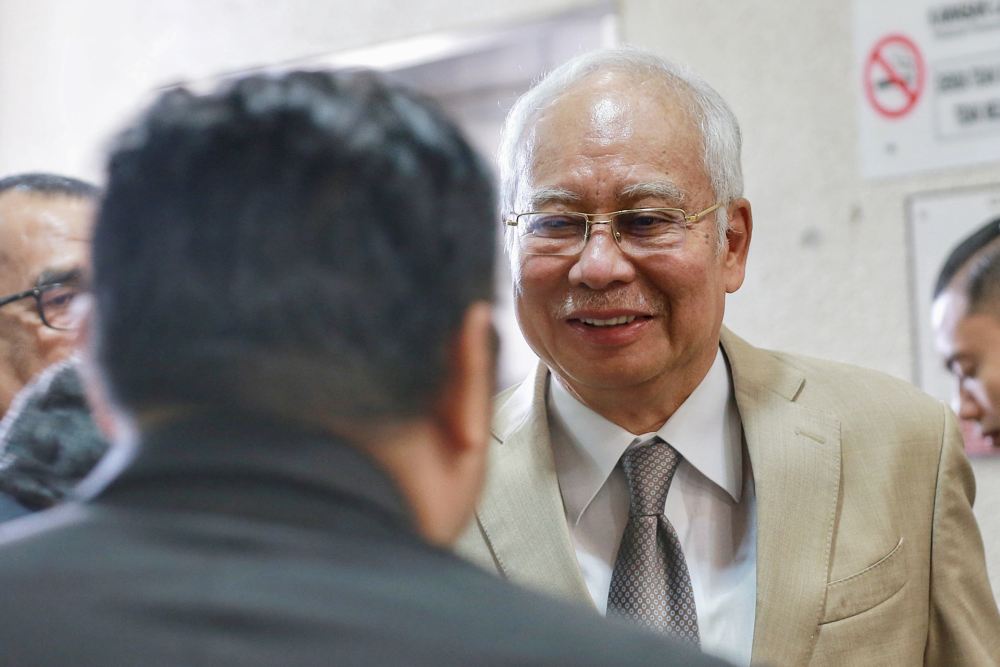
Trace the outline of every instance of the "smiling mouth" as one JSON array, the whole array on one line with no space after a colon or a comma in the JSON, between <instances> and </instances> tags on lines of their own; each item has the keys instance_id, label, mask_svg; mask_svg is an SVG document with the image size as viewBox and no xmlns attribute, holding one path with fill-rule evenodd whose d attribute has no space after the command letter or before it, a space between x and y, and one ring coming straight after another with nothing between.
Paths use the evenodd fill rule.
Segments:
<instances>
[{"instance_id":1,"label":"smiling mouth","mask_svg":"<svg viewBox=\"0 0 1000 667\"><path fill-rule=\"evenodd\" d=\"M578 323L590 328L608 328L628 325L638 321L643 321L651 319L651 316L637 315L624 315L608 318L580 317L574 318L570 318L570 322Z\"/></svg>"},{"instance_id":2,"label":"smiling mouth","mask_svg":"<svg viewBox=\"0 0 1000 667\"><path fill-rule=\"evenodd\" d=\"M637 316L631 315L633 316L622 316L604 319L590 318L580 318L579 321L586 325L596 327L605 327L616 326L630 323L637 319Z\"/></svg>"}]
</instances>

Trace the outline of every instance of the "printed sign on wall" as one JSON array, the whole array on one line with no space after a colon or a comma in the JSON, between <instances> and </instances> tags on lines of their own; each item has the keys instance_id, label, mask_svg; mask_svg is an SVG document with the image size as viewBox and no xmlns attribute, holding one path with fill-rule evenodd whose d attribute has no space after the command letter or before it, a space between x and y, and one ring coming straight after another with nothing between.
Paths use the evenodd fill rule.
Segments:
<instances>
[{"instance_id":1,"label":"printed sign on wall","mask_svg":"<svg viewBox=\"0 0 1000 667\"><path fill-rule=\"evenodd\" d=\"M854 0L854 31L862 168L865 177L884 177L928 170L994 162L1000 165L1000 0L884 0L880 2Z\"/></svg>"}]
</instances>

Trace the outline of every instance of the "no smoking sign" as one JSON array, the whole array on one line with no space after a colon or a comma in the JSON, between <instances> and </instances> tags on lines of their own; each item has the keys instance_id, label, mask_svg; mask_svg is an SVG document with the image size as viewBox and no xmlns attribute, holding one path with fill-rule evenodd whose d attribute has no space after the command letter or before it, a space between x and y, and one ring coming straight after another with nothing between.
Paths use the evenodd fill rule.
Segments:
<instances>
[{"instance_id":1,"label":"no smoking sign","mask_svg":"<svg viewBox=\"0 0 1000 667\"><path fill-rule=\"evenodd\" d=\"M914 108L924 92L926 73L924 61L919 50L913 41L901 34L891 34L880 39L871 50L867 58L864 70L864 86L867 99L874 110L881 116L891 119L901 118L906 115Z\"/></svg>"}]
</instances>

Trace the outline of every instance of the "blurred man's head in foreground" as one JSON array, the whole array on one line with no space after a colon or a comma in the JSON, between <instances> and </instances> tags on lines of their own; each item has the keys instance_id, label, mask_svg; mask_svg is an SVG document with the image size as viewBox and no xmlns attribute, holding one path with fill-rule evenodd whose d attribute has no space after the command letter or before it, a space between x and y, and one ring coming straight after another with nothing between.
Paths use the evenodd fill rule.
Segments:
<instances>
[{"instance_id":1,"label":"blurred man's head in foreground","mask_svg":"<svg viewBox=\"0 0 1000 667\"><path fill-rule=\"evenodd\" d=\"M252 76L202 96L182 89L166 93L120 138L110 158L106 192L94 235L92 348L108 400L141 431L177 414L199 412L233 416L247 414L338 434L367 449L394 474L412 502L450 504L466 519L481 481L492 380L491 326L489 321L495 229L493 194L488 172L452 124L427 100L381 82L370 74L297 72L278 76ZM414 501L409 475L422 467L424 445L441 490ZM431 538L446 542L458 532L457 517L449 517Z\"/></svg>"}]
</instances>

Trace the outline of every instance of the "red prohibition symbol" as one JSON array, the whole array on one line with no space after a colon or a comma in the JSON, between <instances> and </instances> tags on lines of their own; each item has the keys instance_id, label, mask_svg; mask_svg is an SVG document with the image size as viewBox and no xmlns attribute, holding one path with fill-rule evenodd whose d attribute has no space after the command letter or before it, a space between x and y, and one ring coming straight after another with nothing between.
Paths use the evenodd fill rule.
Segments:
<instances>
[{"instance_id":1,"label":"red prohibition symbol","mask_svg":"<svg viewBox=\"0 0 1000 667\"><path fill-rule=\"evenodd\" d=\"M867 58L864 75L864 86L867 99L877 113L887 118L894 119L904 116L914 108L924 91L926 72L925 64L918 48L912 40L900 34L890 34L879 40L872 49Z\"/></svg>"}]
</instances>

